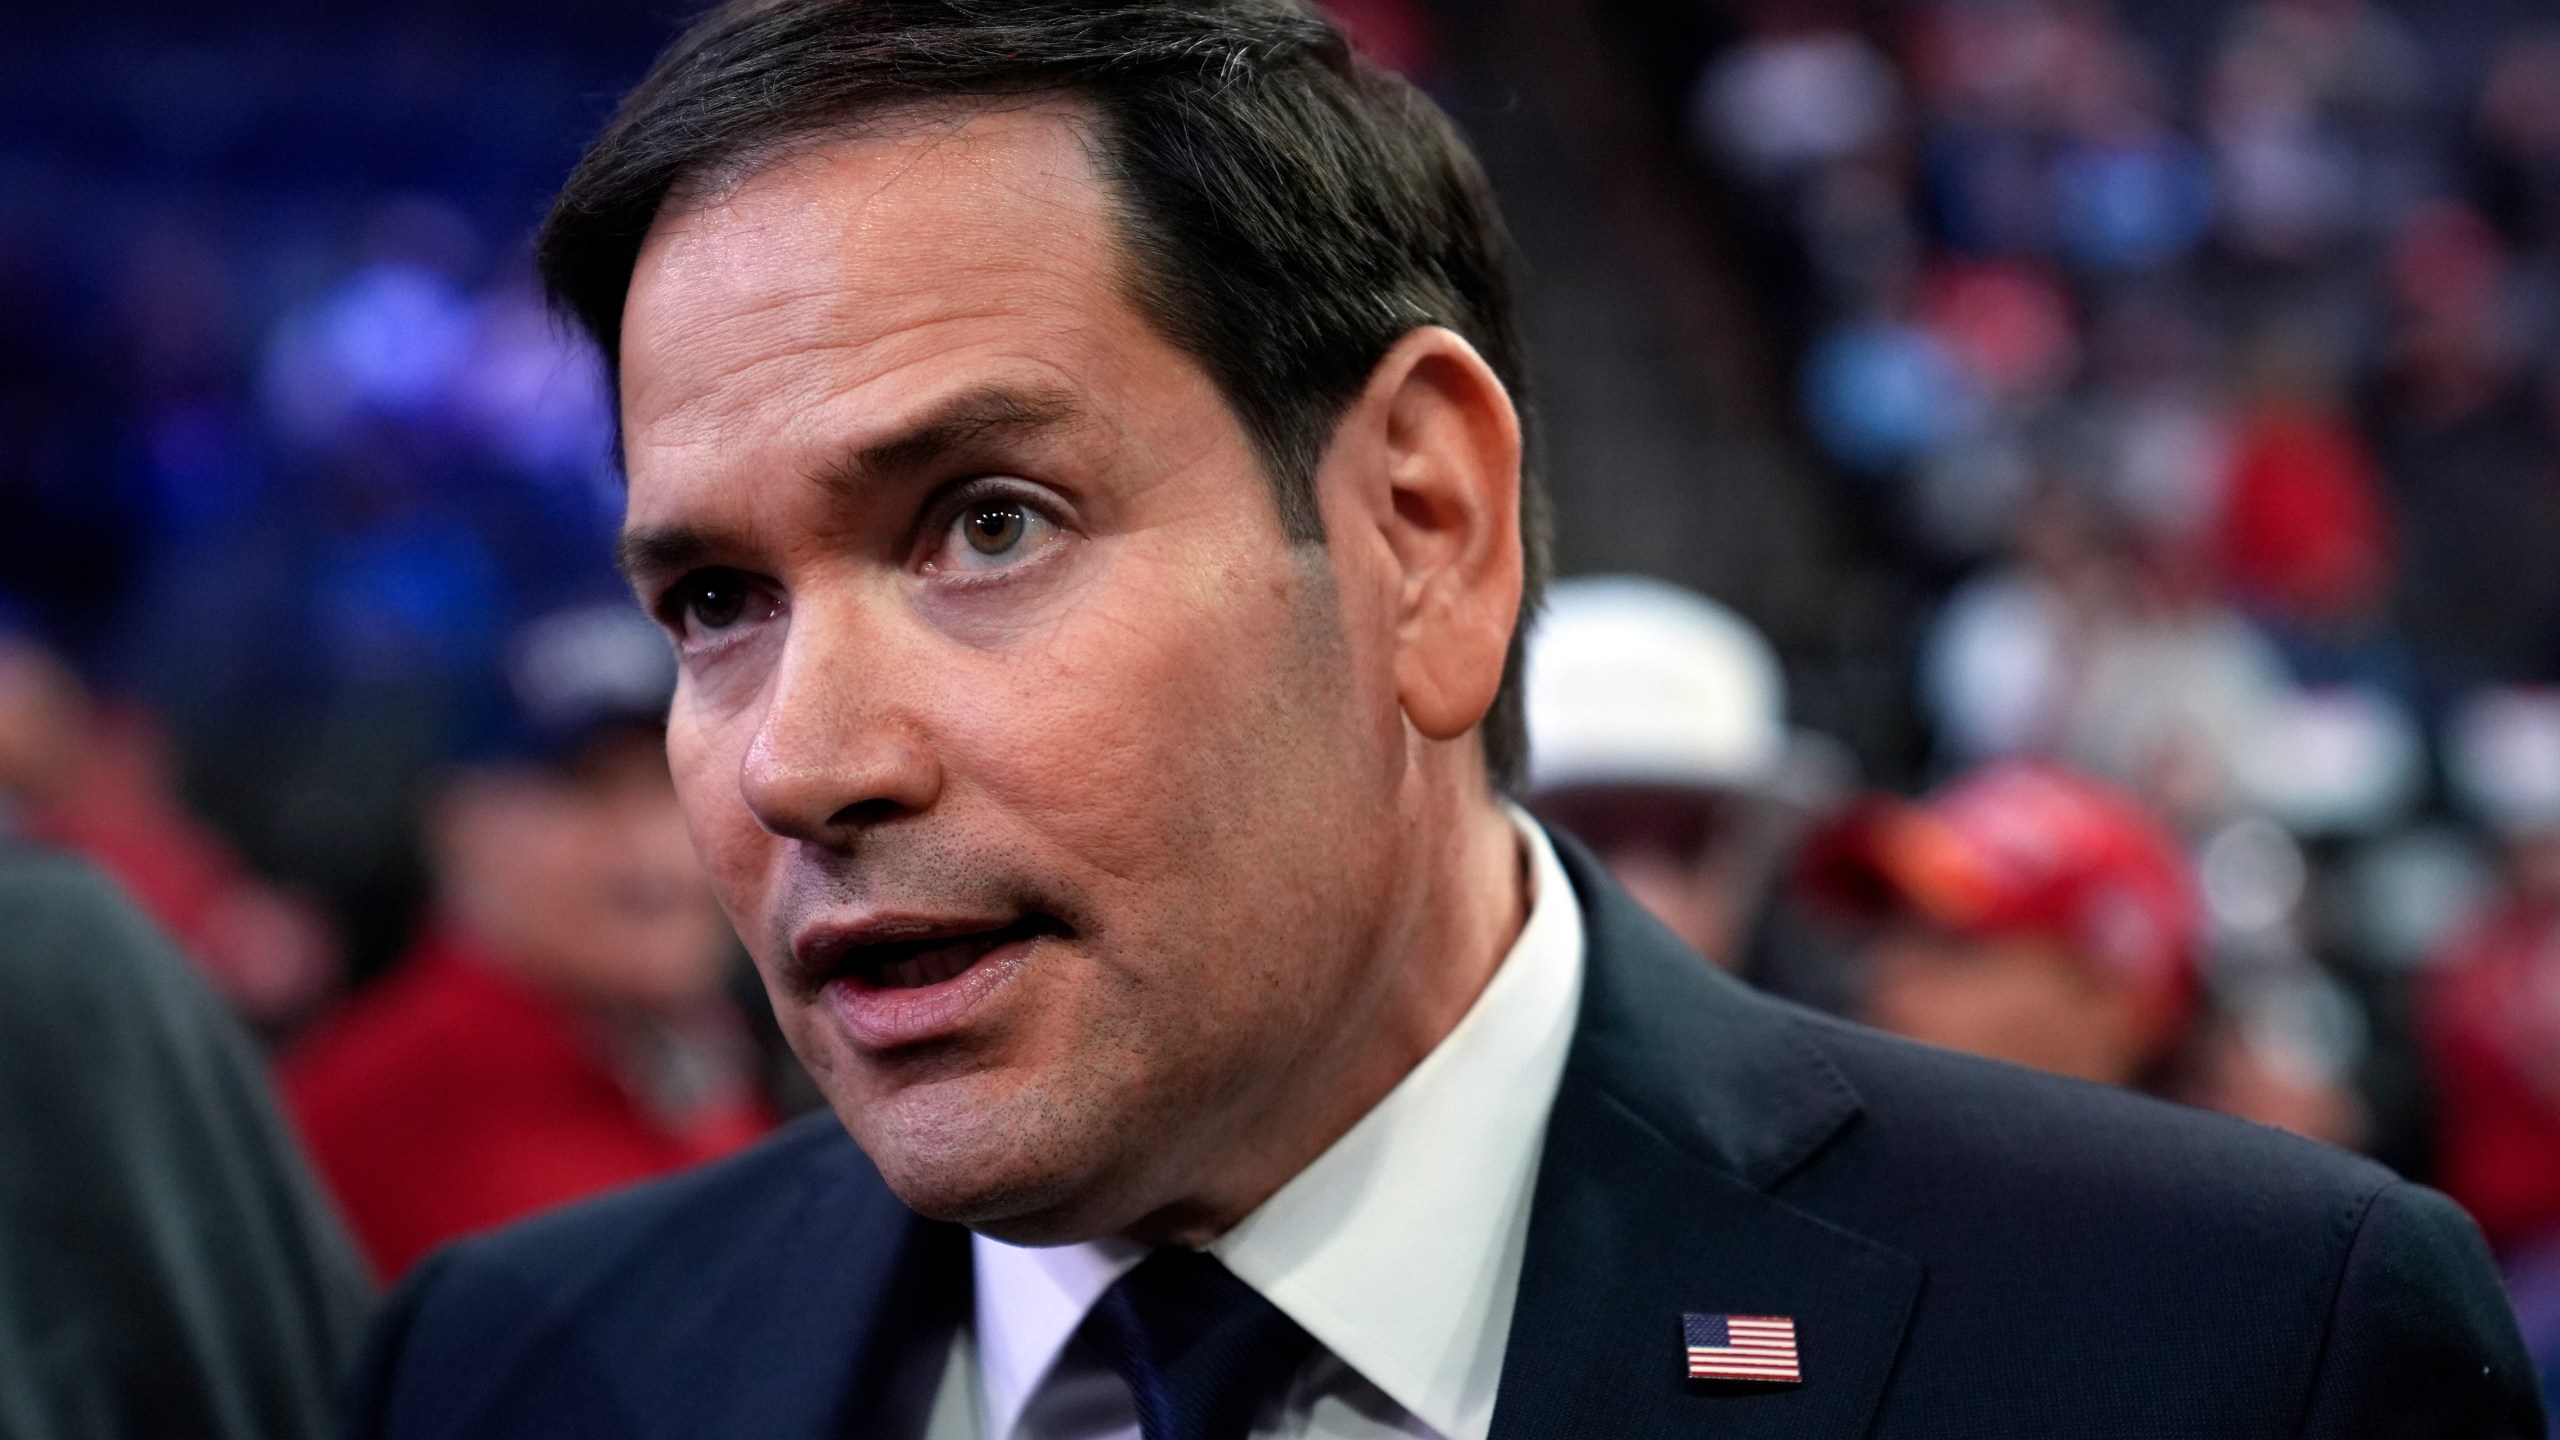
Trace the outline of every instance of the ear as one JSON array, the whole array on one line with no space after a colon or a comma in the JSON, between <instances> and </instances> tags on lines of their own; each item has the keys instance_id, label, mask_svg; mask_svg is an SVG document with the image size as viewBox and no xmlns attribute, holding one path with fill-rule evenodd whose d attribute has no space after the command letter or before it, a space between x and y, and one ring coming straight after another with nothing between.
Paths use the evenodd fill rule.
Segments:
<instances>
[{"instance_id":1,"label":"ear","mask_svg":"<svg viewBox=\"0 0 2560 1440\"><path fill-rule=\"evenodd\" d=\"M1468 341L1446 328L1425 327L1407 334L1379 363L1329 448L1326 491L1351 502L1327 518L1361 526L1387 568L1394 629L1394 676L1399 704L1414 729L1431 740L1454 740L1474 728L1490 709L1500 684L1524 584L1520 526L1521 428L1517 411L1498 377Z\"/></svg>"}]
</instances>

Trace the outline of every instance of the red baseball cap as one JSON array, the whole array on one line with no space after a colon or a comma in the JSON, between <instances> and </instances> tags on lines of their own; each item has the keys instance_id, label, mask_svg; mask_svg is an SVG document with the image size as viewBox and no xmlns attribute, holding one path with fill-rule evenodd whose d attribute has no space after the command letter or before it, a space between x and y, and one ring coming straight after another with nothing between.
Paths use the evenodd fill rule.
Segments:
<instances>
[{"instance_id":1,"label":"red baseball cap","mask_svg":"<svg viewBox=\"0 0 2560 1440\"><path fill-rule=\"evenodd\" d=\"M1816 833L1800 861L1800 885L1820 903L1874 924L1911 917L1964 936L2035 934L2060 941L2075 957L2136 988L2154 1014L2163 1040L2181 1030L2193 1006L2198 982L2201 912L2185 850L2178 838L2130 796L2075 772L2043 763L2008 761L1985 766L1958 779L1921 804L1880 797L1860 804Z\"/></svg>"}]
</instances>

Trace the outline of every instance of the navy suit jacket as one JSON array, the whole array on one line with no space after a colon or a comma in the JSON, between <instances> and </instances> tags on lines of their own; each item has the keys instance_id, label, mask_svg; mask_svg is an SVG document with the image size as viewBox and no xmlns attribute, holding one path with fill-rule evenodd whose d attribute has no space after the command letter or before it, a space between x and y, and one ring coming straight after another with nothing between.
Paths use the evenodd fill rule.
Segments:
<instances>
[{"instance_id":1,"label":"navy suit jacket","mask_svg":"<svg viewBox=\"0 0 2560 1440\"><path fill-rule=\"evenodd\" d=\"M1653 923L1569 843L1561 846L1587 915L1588 965L1574 1045L1549 1128L1493 1429L1498 1440L1580 1437L2511 1437L2543 1433L2531 1371L2477 1231L2447 1200L2353 1156L2227 1119L1912 1045L1757 995L1711 968ZM832 1117L819 1116L736 1159L454 1246L415 1271L379 1322L355 1386L347 1434L384 1440L915 1436L969 1298L966 1233L901 1206ZM1683 1367L1683 1312L1791 1315L1799 1335L1803 1383L1780 1390L1689 1382Z\"/></svg>"}]
</instances>

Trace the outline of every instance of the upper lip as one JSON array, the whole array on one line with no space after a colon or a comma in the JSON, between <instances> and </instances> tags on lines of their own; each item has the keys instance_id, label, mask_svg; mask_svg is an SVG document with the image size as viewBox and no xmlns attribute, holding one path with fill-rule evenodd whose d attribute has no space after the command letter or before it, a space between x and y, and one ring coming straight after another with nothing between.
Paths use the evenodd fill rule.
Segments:
<instances>
[{"instance_id":1,"label":"upper lip","mask_svg":"<svg viewBox=\"0 0 2560 1440\"><path fill-rule=\"evenodd\" d=\"M814 987L846 975L870 970L914 952L980 937L1015 927L1039 917L1021 913L970 917L947 917L897 913L888 913L806 924L795 933L790 948L791 973L803 986Z\"/></svg>"}]
</instances>

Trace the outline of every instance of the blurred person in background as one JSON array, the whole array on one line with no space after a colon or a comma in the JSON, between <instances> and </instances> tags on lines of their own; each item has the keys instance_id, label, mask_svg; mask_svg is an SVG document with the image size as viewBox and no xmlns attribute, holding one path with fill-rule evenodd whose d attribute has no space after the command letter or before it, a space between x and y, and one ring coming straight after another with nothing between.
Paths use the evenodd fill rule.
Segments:
<instances>
[{"instance_id":1,"label":"blurred person in background","mask_svg":"<svg viewBox=\"0 0 2560 1440\"><path fill-rule=\"evenodd\" d=\"M1529 644L1525 699L1530 746L1527 804L1535 814L1587 844L1633 897L1691 947L1727 969L1741 965L1746 936L1782 837L1787 803L1781 794L1788 760L1783 677L1776 654L1755 629L1724 606L1669 584L1634 576L1568 580L1555 586Z\"/></svg>"},{"instance_id":2,"label":"blurred person in background","mask_svg":"<svg viewBox=\"0 0 2560 1440\"><path fill-rule=\"evenodd\" d=\"M1811 837L1798 874L1812 904L1849 919L1866 935L1861 1011L1870 1022L1910 1038L2100 1083L2135 1088L2348 1147L2363 1137L2364 1108L2340 1073L2295 1063L2282 1034L2255 1023L2254 994L2214 995L2206 984L2207 924L2190 860L2181 839L2134 796L2074 771L2041 762L2007 760L1969 772L1920 805L1882 798L1848 812Z\"/></svg>"},{"instance_id":3,"label":"blurred person in background","mask_svg":"<svg viewBox=\"0 0 2560 1440\"><path fill-rule=\"evenodd\" d=\"M2236 8L2200 96L2201 121L2219 172L2226 245L2269 275L2279 266L2308 266L2336 257L2383 207L2416 131L2426 79L2424 58L2397 19L2363 0L2264 0Z\"/></svg>"},{"instance_id":4,"label":"blurred person in background","mask_svg":"<svg viewBox=\"0 0 2560 1440\"><path fill-rule=\"evenodd\" d=\"M0 834L16 834L23 828L30 807L53 798L74 766L87 719L86 690L60 659L25 635L0 625Z\"/></svg>"},{"instance_id":5,"label":"blurred person in background","mask_svg":"<svg viewBox=\"0 0 2560 1440\"><path fill-rule=\"evenodd\" d=\"M688 841L665 759L661 721L672 665L653 625L622 606L563 612L527 627L507 666L515 714L498 754L459 766L441 782L429 822L436 914L401 967L288 1056L283 1069L293 1115L380 1274L394 1277L439 1242L616 1185L658 1175L741 1148L772 1125L754 1084L758 1057L724 983L736 962L735 944Z\"/></svg>"},{"instance_id":6,"label":"blurred person in background","mask_svg":"<svg viewBox=\"0 0 2560 1440\"><path fill-rule=\"evenodd\" d=\"M162 934L98 873L74 858L0 840L0 1434L15 1440L317 1440L333 1430L340 1377L353 1360L371 1297L359 1260L279 1118L261 1060L235 1020Z\"/></svg>"},{"instance_id":7,"label":"blurred person in background","mask_svg":"<svg viewBox=\"0 0 2560 1440\"><path fill-rule=\"evenodd\" d=\"M2237 415L2211 548L2226 593L2274 635L2303 679L2390 678L2378 651L2377 619L2390 590L2401 543L2396 518L2386 504L2380 460L2338 394L2343 385L2331 338L2309 325L2272 324L2248 346L2243 366L2248 397Z\"/></svg>"},{"instance_id":8,"label":"blurred person in background","mask_svg":"<svg viewBox=\"0 0 2560 1440\"><path fill-rule=\"evenodd\" d=\"M1869 930L1864 1018L1884 1029L1926 1042L2069 1076L2121 1086L2154 1086L2183 1041L2196 1009L2201 914L2177 839L2130 797L2064 769L2030 762L2003 762L1966 775L1920 805L1879 798L1845 814L1813 836L1803 861L1802 881L1818 901Z\"/></svg>"},{"instance_id":9,"label":"blurred person in background","mask_svg":"<svg viewBox=\"0 0 2560 1440\"><path fill-rule=\"evenodd\" d=\"M2414 211L2393 239L2383 279L2391 310L2387 348L2366 392L2368 420L2390 483L2404 538L2404 581L2395 591L2392 615L2432 704L2439 709L2484 680L2542 678L2560 640L2560 570L2548 562L2560 543L2560 447L2537 393L2535 347L2546 346L2560 274L2535 274L2529 253L2517 253L2483 214L2454 200L2437 200Z\"/></svg>"},{"instance_id":10,"label":"blurred person in background","mask_svg":"<svg viewBox=\"0 0 2560 1440\"><path fill-rule=\"evenodd\" d=\"M2474 1216L2500 1258L2548 1403L2560 1396L2560 690L2495 686L2470 697L2451 719L2447 759L2455 791L2503 842L2504 876L2500 891L2475 919L2448 939L2423 973L2418 1016L2433 1104L2434 1181Z\"/></svg>"},{"instance_id":11,"label":"blurred person in background","mask_svg":"<svg viewBox=\"0 0 2560 1440\"><path fill-rule=\"evenodd\" d=\"M2280 654L2244 619L2213 596L2195 555L2146 539L2114 501L2067 462L2053 464L2020 505L2009 557L1960 586L1931 622L1920 655L1920 687L1938 725L1941 750L1954 767L2023 756L2055 760L2126 788L2183 827L2203 825L2225 814L2233 802L2243 750L2288 684Z\"/></svg>"},{"instance_id":12,"label":"blurred person in background","mask_svg":"<svg viewBox=\"0 0 2560 1440\"><path fill-rule=\"evenodd\" d=\"M31 634L0 623L0 834L17 833L83 855L111 875L173 936L235 1010L272 1037L306 1018L334 993L340 977L340 952L327 920L315 906L258 878L220 835L190 812L178 794L172 754L159 724L139 707L101 702L69 664Z\"/></svg>"},{"instance_id":13,"label":"blurred person in background","mask_svg":"<svg viewBox=\"0 0 2560 1440\"><path fill-rule=\"evenodd\" d=\"M2560 252L2560 26L2546 25L2519 30L2503 43L2481 89L2470 158L2474 188L2487 215L2511 244L2523 251Z\"/></svg>"},{"instance_id":14,"label":"blurred person in background","mask_svg":"<svg viewBox=\"0 0 2560 1440\"><path fill-rule=\"evenodd\" d=\"M2560 1245L2560 691L2501 688L2477 694L2458 711L2450 727L2449 766L2457 791L2500 838L2505 868L2500 891L2475 919L2449 939L2427 968L2420 996L2420 1018L2434 1096L2437 1183L2472 1212L2497 1250Z\"/></svg>"}]
</instances>

